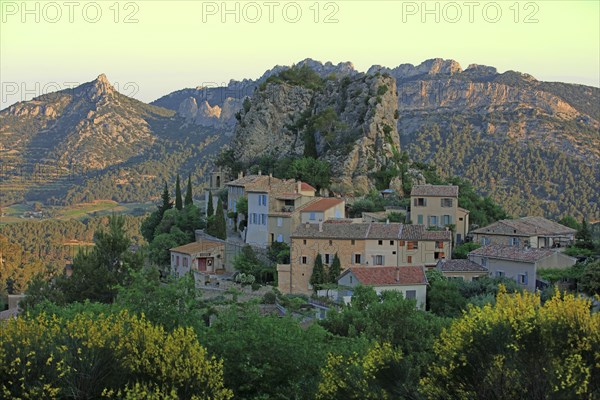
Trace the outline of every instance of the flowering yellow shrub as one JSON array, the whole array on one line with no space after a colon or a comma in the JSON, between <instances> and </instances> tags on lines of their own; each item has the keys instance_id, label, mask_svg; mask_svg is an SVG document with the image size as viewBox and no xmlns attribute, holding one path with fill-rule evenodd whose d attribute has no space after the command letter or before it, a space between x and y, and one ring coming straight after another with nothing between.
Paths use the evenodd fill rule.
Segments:
<instances>
[{"instance_id":1,"label":"flowering yellow shrub","mask_svg":"<svg viewBox=\"0 0 600 400\"><path fill-rule=\"evenodd\" d=\"M124 311L115 315L93 317L81 313L71 320L40 315L32 319L20 318L3 322L0 326L0 397L30 399L75 397L96 398L104 397L115 398L185 399L232 399L232 392L224 387L222 362L207 356L206 351L198 342L192 330L180 328L168 334L162 327L153 325L142 317L133 316Z\"/></svg>"},{"instance_id":2,"label":"flowering yellow shrub","mask_svg":"<svg viewBox=\"0 0 600 400\"><path fill-rule=\"evenodd\" d=\"M384 388L380 387L378 380L378 373L387 366L401 360L401 355L388 343L377 343L362 357L355 353L347 357L340 355L329 354L325 366L321 369L322 380L318 388L317 399L322 400L343 399L352 400L350 399L362 400L389 399L388 394Z\"/></svg>"},{"instance_id":3,"label":"flowering yellow shrub","mask_svg":"<svg viewBox=\"0 0 600 400\"><path fill-rule=\"evenodd\" d=\"M437 358L421 382L422 391L428 399L528 399L567 398L590 399L600 395L600 314L590 312L591 302L571 295L558 293L542 306L538 293L509 294L501 287L495 306L487 305L481 308L471 307L465 315L443 331L434 348Z\"/></svg>"}]
</instances>

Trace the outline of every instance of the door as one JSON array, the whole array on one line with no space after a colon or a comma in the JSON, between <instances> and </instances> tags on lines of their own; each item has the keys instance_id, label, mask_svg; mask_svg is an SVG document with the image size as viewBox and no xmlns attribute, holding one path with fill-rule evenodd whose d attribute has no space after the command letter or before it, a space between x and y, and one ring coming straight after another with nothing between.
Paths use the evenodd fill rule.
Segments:
<instances>
[{"instance_id":1,"label":"door","mask_svg":"<svg viewBox=\"0 0 600 400\"><path fill-rule=\"evenodd\" d=\"M201 271L206 271L206 258L198 258L198 270Z\"/></svg>"}]
</instances>

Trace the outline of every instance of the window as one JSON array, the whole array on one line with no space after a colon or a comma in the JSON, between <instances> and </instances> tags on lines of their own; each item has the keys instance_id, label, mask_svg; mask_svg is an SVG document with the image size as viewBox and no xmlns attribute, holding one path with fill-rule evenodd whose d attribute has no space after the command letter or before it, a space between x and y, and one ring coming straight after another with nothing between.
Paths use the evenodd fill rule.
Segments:
<instances>
[{"instance_id":1,"label":"window","mask_svg":"<svg viewBox=\"0 0 600 400\"><path fill-rule=\"evenodd\" d=\"M434 259L436 259L436 260L445 258L445 253L443 252L434 252Z\"/></svg>"},{"instance_id":2,"label":"window","mask_svg":"<svg viewBox=\"0 0 600 400\"><path fill-rule=\"evenodd\" d=\"M496 277L504 277L505 275L504 271L496 271Z\"/></svg>"},{"instance_id":3,"label":"window","mask_svg":"<svg viewBox=\"0 0 600 400\"><path fill-rule=\"evenodd\" d=\"M443 225L450 225L451 223L451 216L449 215L444 215L443 218Z\"/></svg>"},{"instance_id":4,"label":"window","mask_svg":"<svg viewBox=\"0 0 600 400\"><path fill-rule=\"evenodd\" d=\"M328 244L329 242L329 246L332 246L333 242L332 244L332 240L329 240Z\"/></svg>"},{"instance_id":5,"label":"window","mask_svg":"<svg viewBox=\"0 0 600 400\"><path fill-rule=\"evenodd\" d=\"M266 206L267 204L267 195L263 194L259 195L259 205L262 206Z\"/></svg>"},{"instance_id":6,"label":"window","mask_svg":"<svg viewBox=\"0 0 600 400\"><path fill-rule=\"evenodd\" d=\"M176 256L176 266L179 266L179 256L180 255Z\"/></svg>"},{"instance_id":7,"label":"window","mask_svg":"<svg viewBox=\"0 0 600 400\"><path fill-rule=\"evenodd\" d=\"M401 240L399 242L399 247L403 247L405 245L405 241Z\"/></svg>"},{"instance_id":8,"label":"window","mask_svg":"<svg viewBox=\"0 0 600 400\"><path fill-rule=\"evenodd\" d=\"M392 240L390 240L390 245L393 246L394 245L394 241Z\"/></svg>"},{"instance_id":9,"label":"window","mask_svg":"<svg viewBox=\"0 0 600 400\"><path fill-rule=\"evenodd\" d=\"M301 256L301 264L308 264L307 256Z\"/></svg>"},{"instance_id":10,"label":"window","mask_svg":"<svg viewBox=\"0 0 600 400\"><path fill-rule=\"evenodd\" d=\"M267 223L267 215L265 214L260 214L261 223L262 225L266 225Z\"/></svg>"},{"instance_id":11,"label":"window","mask_svg":"<svg viewBox=\"0 0 600 400\"><path fill-rule=\"evenodd\" d=\"M175 257L172 253L171 255L171 262L173 262L175 258Z\"/></svg>"},{"instance_id":12,"label":"window","mask_svg":"<svg viewBox=\"0 0 600 400\"><path fill-rule=\"evenodd\" d=\"M463 217L459 217L459 221L463 221Z\"/></svg>"},{"instance_id":13,"label":"window","mask_svg":"<svg viewBox=\"0 0 600 400\"><path fill-rule=\"evenodd\" d=\"M310 212L309 219L312 220L316 220L316 213L314 212Z\"/></svg>"},{"instance_id":14,"label":"window","mask_svg":"<svg viewBox=\"0 0 600 400\"><path fill-rule=\"evenodd\" d=\"M517 281L519 284L526 285L528 284L528 277L527 273L523 273L525 274L519 274L517 277Z\"/></svg>"},{"instance_id":15,"label":"window","mask_svg":"<svg viewBox=\"0 0 600 400\"><path fill-rule=\"evenodd\" d=\"M373 261L374 265L384 265L384 256L382 255L376 255L373 257Z\"/></svg>"},{"instance_id":16,"label":"window","mask_svg":"<svg viewBox=\"0 0 600 400\"><path fill-rule=\"evenodd\" d=\"M392 254L395 255L397 254L396 251L392 251Z\"/></svg>"},{"instance_id":17,"label":"window","mask_svg":"<svg viewBox=\"0 0 600 400\"><path fill-rule=\"evenodd\" d=\"M453 205L453 200L450 198L442 198L441 201L441 207L452 207Z\"/></svg>"},{"instance_id":18,"label":"window","mask_svg":"<svg viewBox=\"0 0 600 400\"><path fill-rule=\"evenodd\" d=\"M423 223L423 215L418 215L417 218L417 223L420 225L424 224Z\"/></svg>"},{"instance_id":19,"label":"window","mask_svg":"<svg viewBox=\"0 0 600 400\"><path fill-rule=\"evenodd\" d=\"M490 239L485 237L482 237L481 240L481 244L485 246L485 245L489 245L490 243Z\"/></svg>"},{"instance_id":20,"label":"window","mask_svg":"<svg viewBox=\"0 0 600 400\"><path fill-rule=\"evenodd\" d=\"M509 241L509 245L514 246L519 246L519 242L520 242L519 238L515 237L512 237Z\"/></svg>"},{"instance_id":21,"label":"window","mask_svg":"<svg viewBox=\"0 0 600 400\"><path fill-rule=\"evenodd\" d=\"M324 264L329 265L333 262L332 261L333 258L331 254L326 254L328 253L324 254Z\"/></svg>"},{"instance_id":22,"label":"window","mask_svg":"<svg viewBox=\"0 0 600 400\"><path fill-rule=\"evenodd\" d=\"M445 248L444 247L444 242L442 241L437 241L436 244L436 248L441 249Z\"/></svg>"},{"instance_id":23,"label":"window","mask_svg":"<svg viewBox=\"0 0 600 400\"><path fill-rule=\"evenodd\" d=\"M183 267L187 267L188 265L188 259L187 257L183 257L182 261L183 263Z\"/></svg>"},{"instance_id":24,"label":"window","mask_svg":"<svg viewBox=\"0 0 600 400\"><path fill-rule=\"evenodd\" d=\"M438 224L438 220L437 216L430 216L430 221L429 225L432 226L437 226Z\"/></svg>"},{"instance_id":25,"label":"window","mask_svg":"<svg viewBox=\"0 0 600 400\"><path fill-rule=\"evenodd\" d=\"M380 245L380 247L383 243L383 241L382 240L378 240L378 245Z\"/></svg>"},{"instance_id":26,"label":"window","mask_svg":"<svg viewBox=\"0 0 600 400\"><path fill-rule=\"evenodd\" d=\"M484 267L487 267L488 263L488 258L484 257L483 257L481 261L481 265Z\"/></svg>"},{"instance_id":27,"label":"window","mask_svg":"<svg viewBox=\"0 0 600 400\"><path fill-rule=\"evenodd\" d=\"M427 203L425 198L415 198L414 201L414 206L418 206L422 207L426 206L426 202Z\"/></svg>"},{"instance_id":28,"label":"window","mask_svg":"<svg viewBox=\"0 0 600 400\"><path fill-rule=\"evenodd\" d=\"M416 290L407 290L405 293L405 298L408 299L416 299Z\"/></svg>"},{"instance_id":29,"label":"window","mask_svg":"<svg viewBox=\"0 0 600 400\"><path fill-rule=\"evenodd\" d=\"M258 217L257 213L252 213L252 224L254 224L254 225L258 224Z\"/></svg>"},{"instance_id":30,"label":"window","mask_svg":"<svg viewBox=\"0 0 600 400\"><path fill-rule=\"evenodd\" d=\"M407 263L410 263L408 264L412 263L412 256L407 256Z\"/></svg>"},{"instance_id":31,"label":"window","mask_svg":"<svg viewBox=\"0 0 600 400\"><path fill-rule=\"evenodd\" d=\"M304 245L308 244L307 243L306 239L304 239L303 242Z\"/></svg>"},{"instance_id":32,"label":"window","mask_svg":"<svg viewBox=\"0 0 600 400\"><path fill-rule=\"evenodd\" d=\"M278 217L277 220L277 227L282 227L283 221L284 220L280 217Z\"/></svg>"},{"instance_id":33,"label":"window","mask_svg":"<svg viewBox=\"0 0 600 400\"><path fill-rule=\"evenodd\" d=\"M407 249L410 250L418 249L418 241L408 241L407 244Z\"/></svg>"},{"instance_id":34,"label":"window","mask_svg":"<svg viewBox=\"0 0 600 400\"><path fill-rule=\"evenodd\" d=\"M351 240L351 245L355 245L355 240Z\"/></svg>"},{"instance_id":35,"label":"window","mask_svg":"<svg viewBox=\"0 0 600 400\"><path fill-rule=\"evenodd\" d=\"M361 254L357 254L359 253L355 254L354 255L354 264L362 264L362 259Z\"/></svg>"}]
</instances>

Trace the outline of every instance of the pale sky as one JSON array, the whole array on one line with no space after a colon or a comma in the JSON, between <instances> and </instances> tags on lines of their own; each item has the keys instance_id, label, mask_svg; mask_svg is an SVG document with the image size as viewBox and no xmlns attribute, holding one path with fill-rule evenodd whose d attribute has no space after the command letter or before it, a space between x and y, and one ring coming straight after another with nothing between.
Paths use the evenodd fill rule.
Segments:
<instances>
[{"instance_id":1,"label":"pale sky","mask_svg":"<svg viewBox=\"0 0 600 400\"><path fill-rule=\"evenodd\" d=\"M464 69L471 63L495 66L501 73L510 69L528 73L540 80L560 81L600 86L600 1L364 1L178 1L20 1L0 0L0 108L41 94L92 80L102 72L123 93L147 102L173 91L188 87L226 83L231 79L256 78L276 64L289 65L306 58L332 62L351 61L358 70L364 71L374 64L394 67L403 63L418 64L427 59L439 57L458 61Z\"/></svg>"}]
</instances>

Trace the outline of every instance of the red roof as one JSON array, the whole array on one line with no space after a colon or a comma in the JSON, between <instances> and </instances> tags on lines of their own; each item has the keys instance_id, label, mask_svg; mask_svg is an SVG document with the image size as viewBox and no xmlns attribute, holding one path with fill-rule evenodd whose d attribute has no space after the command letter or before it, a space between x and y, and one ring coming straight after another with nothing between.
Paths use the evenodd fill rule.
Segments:
<instances>
[{"instance_id":1,"label":"red roof","mask_svg":"<svg viewBox=\"0 0 600 400\"><path fill-rule=\"evenodd\" d=\"M301 211L305 212L323 212L344 202L344 200L337 198L322 198L312 203Z\"/></svg>"},{"instance_id":2,"label":"red roof","mask_svg":"<svg viewBox=\"0 0 600 400\"><path fill-rule=\"evenodd\" d=\"M301 182L301 191L316 191L316 189L309 184L305 182Z\"/></svg>"},{"instance_id":3,"label":"red roof","mask_svg":"<svg viewBox=\"0 0 600 400\"><path fill-rule=\"evenodd\" d=\"M350 272L354 275L361 284L373 286L394 285L412 285L427 284L427 280L425 274L423 266L411 266L395 267L353 267L348 269L343 275Z\"/></svg>"}]
</instances>

